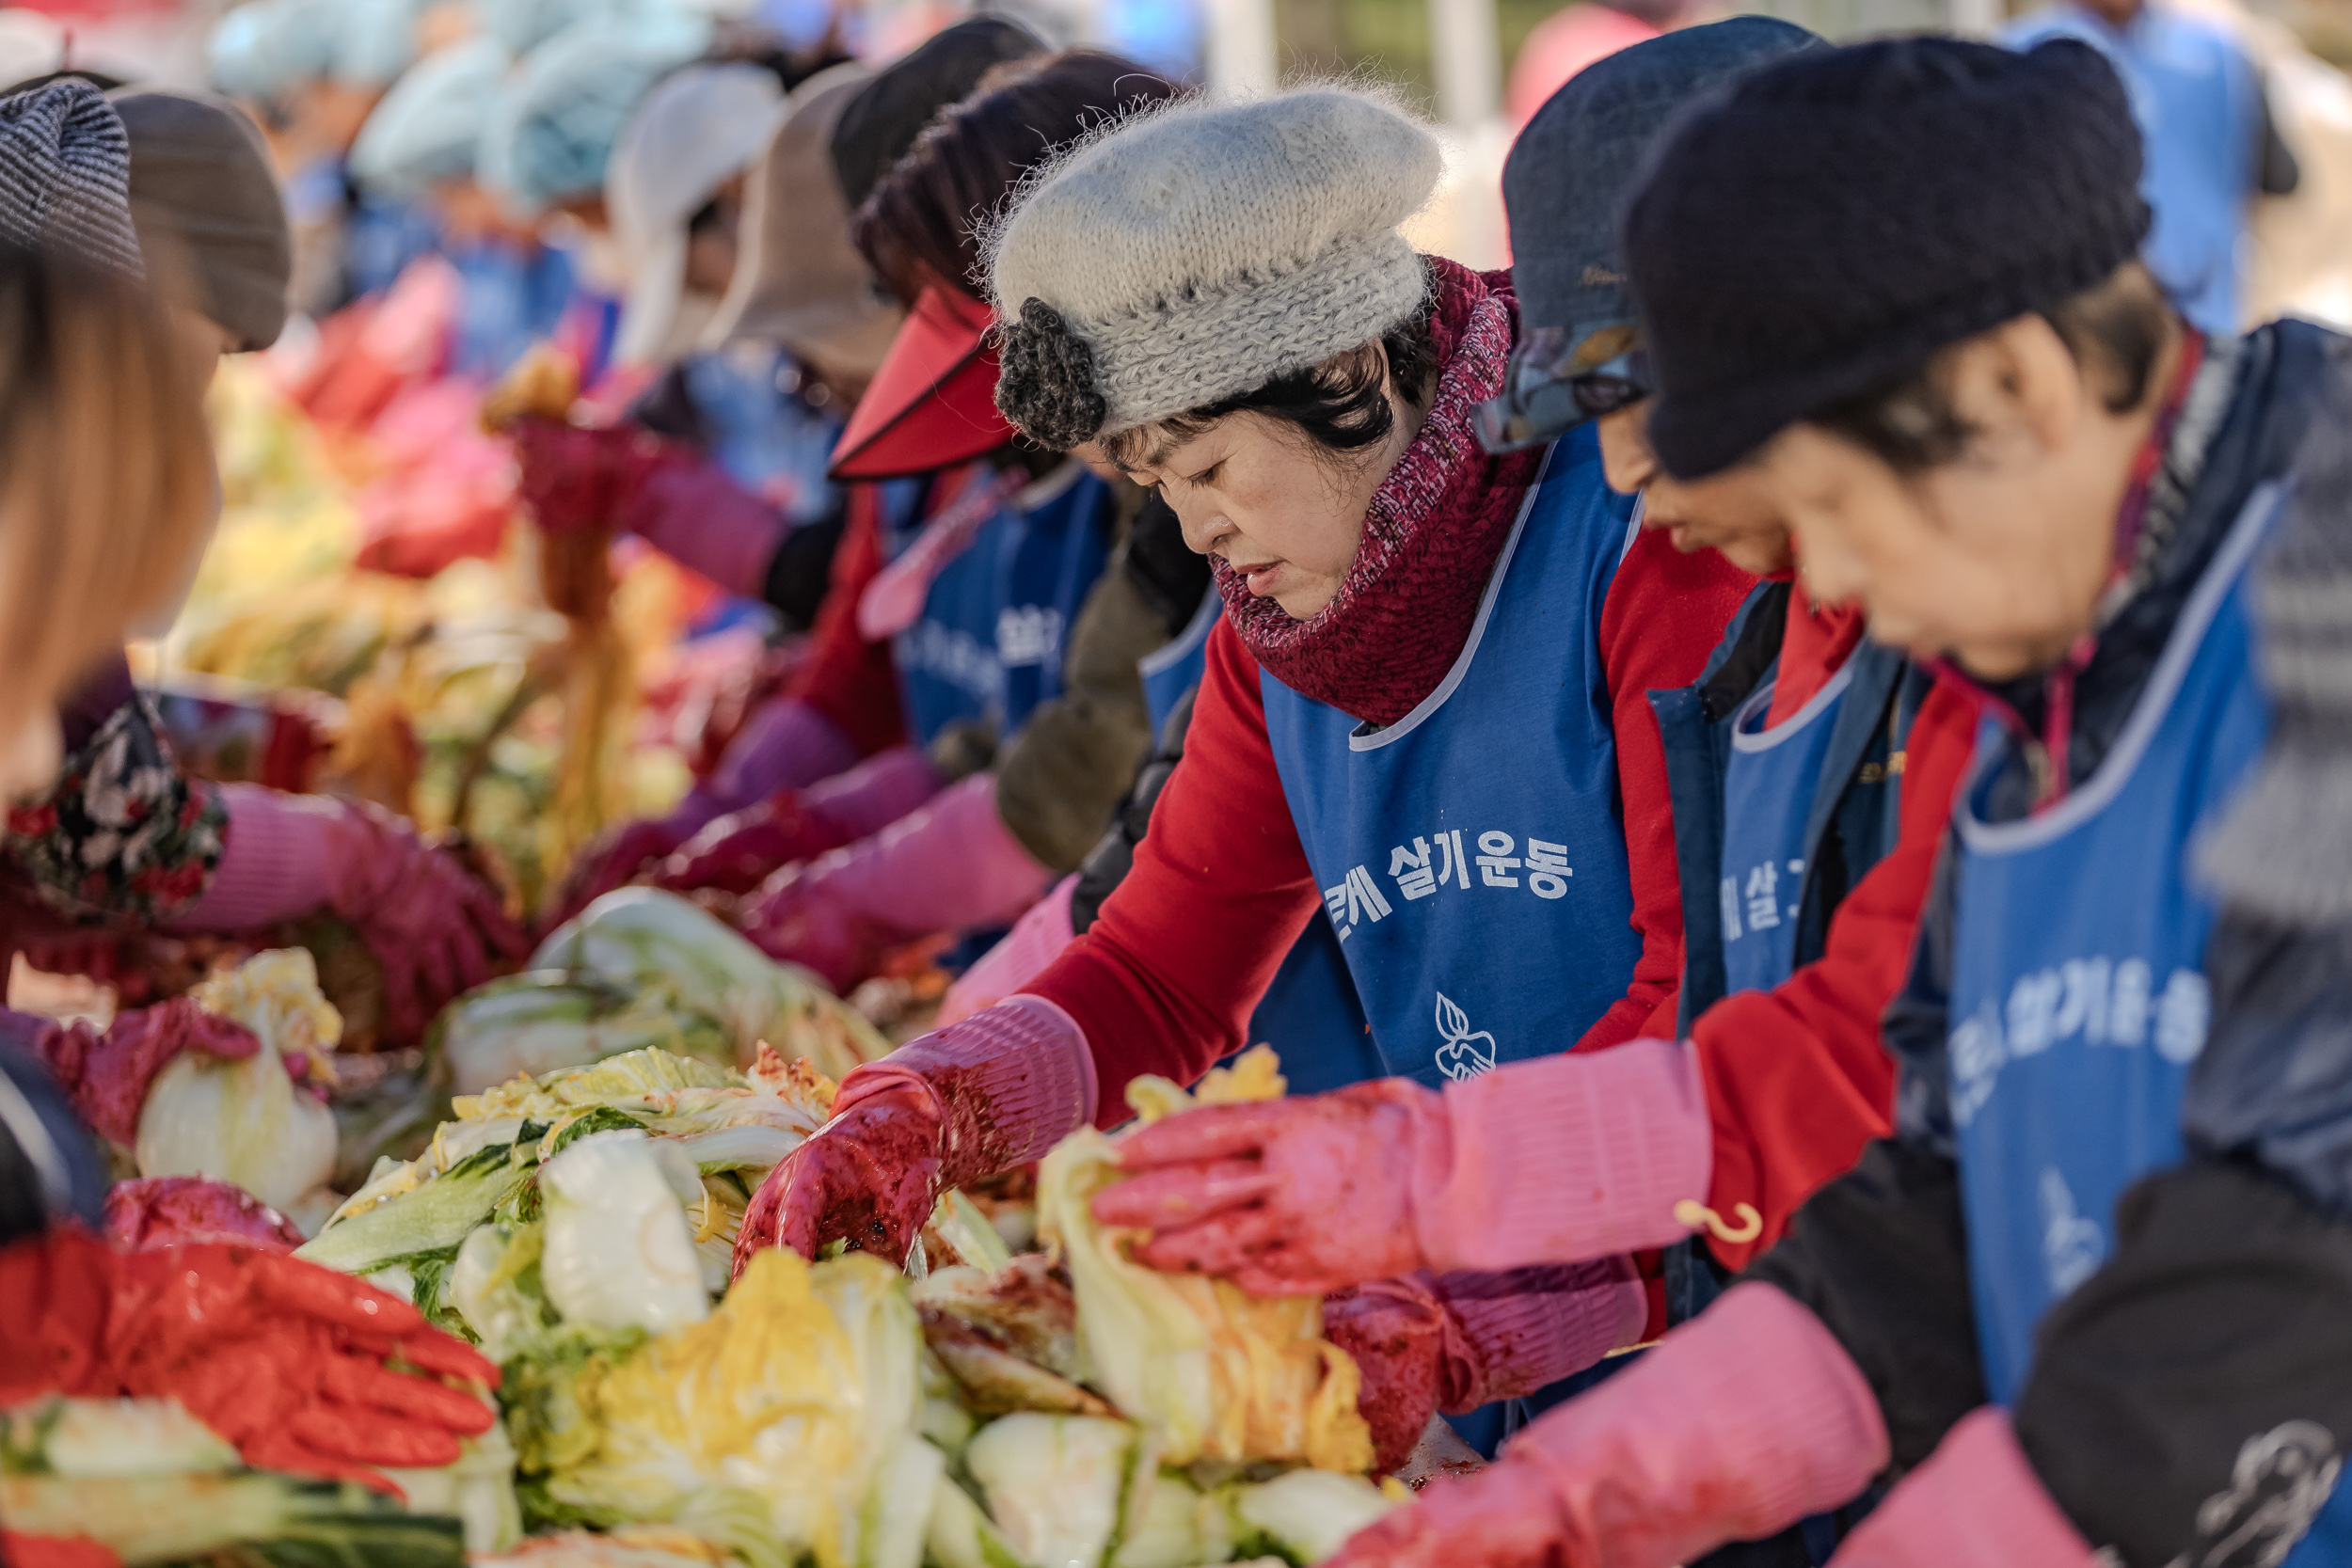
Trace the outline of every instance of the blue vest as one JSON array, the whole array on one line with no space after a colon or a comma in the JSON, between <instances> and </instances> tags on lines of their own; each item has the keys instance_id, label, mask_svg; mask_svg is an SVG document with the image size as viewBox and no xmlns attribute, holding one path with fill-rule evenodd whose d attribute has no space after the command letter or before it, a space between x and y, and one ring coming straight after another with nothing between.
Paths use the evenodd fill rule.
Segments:
<instances>
[{"instance_id":1,"label":"blue vest","mask_svg":"<svg viewBox=\"0 0 2352 1568\"><path fill-rule=\"evenodd\" d=\"M2020 50L2053 38L2074 38L2102 52L2124 83L2143 142L2142 193L2154 215L2142 258L2190 322L2208 334L2233 334L2240 329L2241 247L2255 191L2262 120L2258 77L2245 53L2218 25L2159 2L2147 7L2121 32L2074 6L2060 6L2022 20L2003 40Z\"/></svg>"},{"instance_id":2,"label":"blue vest","mask_svg":"<svg viewBox=\"0 0 2352 1568\"><path fill-rule=\"evenodd\" d=\"M1948 1061L1976 1312L1987 1387L1994 1402L2013 1402L2028 1374L2041 1317L2107 1259L2115 1201L2134 1180L2182 1159L2181 1103L2187 1072L2205 1044L2210 997L2201 963L2216 909L2190 881L2190 844L2256 762L2269 721L2252 657L2249 561L2276 509L2277 488L2255 493L2186 606L2112 752L2075 794L2039 816L1993 825L1981 819L1982 771L1955 813L1958 858Z\"/></svg>"},{"instance_id":3,"label":"blue vest","mask_svg":"<svg viewBox=\"0 0 2352 1568\"><path fill-rule=\"evenodd\" d=\"M1582 430L1555 444L1498 562L1466 646L1439 688L1400 721L1376 731L1261 673L1267 729L1288 802L1380 1052L1391 1071L1435 1086L1512 1060L1565 1052L1624 992L1640 952L1617 805L1616 756L1597 628L1613 575L1629 541L1631 500L1606 488L1594 435Z\"/></svg>"},{"instance_id":4,"label":"blue vest","mask_svg":"<svg viewBox=\"0 0 2352 1568\"><path fill-rule=\"evenodd\" d=\"M452 359L453 372L487 383L504 374L532 346L552 336L573 293L575 278L571 256L552 245L530 253L502 241L487 241L450 251L449 259L463 280Z\"/></svg>"},{"instance_id":5,"label":"blue vest","mask_svg":"<svg viewBox=\"0 0 2352 1568\"><path fill-rule=\"evenodd\" d=\"M1770 990L1793 974L1806 860L1807 832L1820 779L1855 668L1850 659L1800 710L1775 728L1764 728L1776 682L1769 679L1747 700L1734 719L1724 789L1724 828L1718 902L1728 990Z\"/></svg>"},{"instance_id":6,"label":"blue vest","mask_svg":"<svg viewBox=\"0 0 2352 1568\"><path fill-rule=\"evenodd\" d=\"M920 619L894 639L894 657L906 722L916 742L927 744L951 724L962 721L991 721L1003 739L1016 734L1035 707L1062 690L1065 636L1107 558L1110 491L1102 482L1073 462L1056 483L1025 492L982 525L969 546L932 579ZM914 535L909 529L893 543L901 549Z\"/></svg>"}]
</instances>

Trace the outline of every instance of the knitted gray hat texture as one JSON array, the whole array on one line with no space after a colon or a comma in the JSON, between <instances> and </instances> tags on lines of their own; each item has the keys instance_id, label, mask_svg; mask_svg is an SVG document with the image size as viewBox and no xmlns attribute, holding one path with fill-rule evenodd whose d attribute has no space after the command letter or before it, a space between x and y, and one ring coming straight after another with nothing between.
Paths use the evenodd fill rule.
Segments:
<instances>
[{"instance_id":1,"label":"knitted gray hat texture","mask_svg":"<svg viewBox=\"0 0 2352 1568\"><path fill-rule=\"evenodd\" d=\"M1346 87L1314 87L1248 103L1194 98L1128 116L1078 142L1031 177L984 238L985 261L1003 336L998 407L1040 443L1064 451L1100 434L1136 428L1246 392L1378 338L1420 309L1427 287L1422 264L1398 228L1428 200L1443 167L1432 132L1383 97Z\"/></svg>"},{"instance_id":2,"label":"knitted gray hat texture","mask_svg":"<svg viewBox=\"0 0 2352 1568\"><path fill-rule=\"evenodd\" d=\"M0 99L0 236L26 245L54 245L134 279L144 279L144 268L129 209L130 144L120 118L95 86L70 78Z\"/></svg>"},{"instance_id":3,"label":"knitted gray hat texture","mask_svg":"<svg viewBox=\"0 0 2352 1568\"><path fill-rule=\"evenodd\" d=\"M2352 917L2352 447L2342 436L2352 416L2352 397L2335 371L2322 405L2314 410L2294 489L2264 555L2256 588L2261 669L2272 707L2272 726L2264 759L2217 828L2200 846L2200 867L2233 907L2282 924L2319 927Z\"/></svg>"}]
</instances>

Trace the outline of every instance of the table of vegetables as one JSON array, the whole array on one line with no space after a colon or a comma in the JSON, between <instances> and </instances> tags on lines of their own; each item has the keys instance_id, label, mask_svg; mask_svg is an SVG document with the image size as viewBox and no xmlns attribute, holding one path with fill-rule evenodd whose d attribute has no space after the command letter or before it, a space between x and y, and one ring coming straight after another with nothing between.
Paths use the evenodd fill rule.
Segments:
<instances>
[{"instance_id":1,"label":"table of vegetables","mask_svg":"<svg viewBox=\"0 0 2352 1568\"><path fill-rule=\"evenodd\" d=\"M1376 1483L1353 1361L1323 1338L1317 1299L1252 1299L1225 1281L1149 1271L1090 1216L1090 1196L1119 1177L1115 1136L1083 1129L1029 1172L944 1199L910 1259L848 1253L810 1262L779 1247L735 1255L745 1211L767 1173L825 1121L839 1076L890 1049L877 1025L803 972L774 963L701 905L654 889L622 889L550 933L524 967L453 1002L419 1050L376 1053L365 961L332 930L133 958L114 978L124 1006L175 993L253 1032L261 1051L233 1060L186 1051L153 1078L130 1143L109 1150L124 1177L188 1179L171 1226L249 1237L405 1297L500 1367L495 1424L445 1470L391 1472L402 1495L244 1467L236 1450L172 1402L52 1400L0 1412L0 1521L26 1535L89 1536L128 1566L203 1561L240 1568L441 1568L466 1561L552 1568L1184 1568L1229 1562L1313 1563L1405 1495L1395 1480ZM426 581L353 572L349 530L301 436L232 376L222 421L230 514L168 656L175 669L235 677L338 706L327 783L473 835L526 902L574 847L543 832L564 723L527 716L563 680L543 663L564 634L491 560L458 560ZM1145 1079L1129 1095L1145 1122L1195 1103L1279 1095L1279 1064L1263 1046L1193 1089ZM622 809L659 809L687 768L640 742L615 794ZM622 581L622 615L661 625L644 638L657 664L677 591L656 572Z\"/></svg>"}]
</instances>

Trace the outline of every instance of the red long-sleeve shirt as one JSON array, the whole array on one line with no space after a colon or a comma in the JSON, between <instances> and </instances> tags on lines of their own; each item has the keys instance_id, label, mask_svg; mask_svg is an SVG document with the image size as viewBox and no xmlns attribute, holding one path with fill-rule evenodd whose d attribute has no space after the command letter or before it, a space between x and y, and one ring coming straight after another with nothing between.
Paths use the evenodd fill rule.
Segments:
<instances>
[{"instance_id":1,"label":"red long-sleeve shirt","mask_svg":"<svg viewBox=\"0 0 2352 1568\"><path fill-rule=\"evenodd\" d=\"M1289 811L1268 737L1256 664L1228 623L1215 628L1184 758L1167 785L1129 874L1089 931L1025 990L1061 1005L1083 1028L1096 1056L1099 1118L1105 1126L1125 1119L1124 1085L1150 1073L1189 1084L1243 1043L1248 1018L1322 896ZM1613 712L1635 926L1643 947L1628 990L1575 1045L1599 1048L1637 1037L1662 1005L1670 1019L1682 956L1682 927L1664 753L1645 692L1695 680L1753 581L1712 552L1682 557L1660 532L1642 533L1613 580L1597 634Z\"/></svg>"}]
</instances>

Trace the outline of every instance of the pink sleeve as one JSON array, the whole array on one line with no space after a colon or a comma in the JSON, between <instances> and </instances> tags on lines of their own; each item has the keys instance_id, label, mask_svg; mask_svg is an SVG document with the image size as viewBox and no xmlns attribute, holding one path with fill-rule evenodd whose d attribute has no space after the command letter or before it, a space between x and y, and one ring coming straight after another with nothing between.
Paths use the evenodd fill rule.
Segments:
<instances>
[{"instance_id":1,"label":"pink sleeve","mask_svg":"<svg viewBox=\"0 0 2352 1568\"><path fill-rule=\"evenodd\" d=\"M189 911L168 923L169 929L190 932L246 930L311 913L331 902L336 856L334 828L342 806L327 797L292 795L253 784L229 784L216 786L229 814L222 858L211 886Z\"/></svg>"},{"instance_id":2,"label":"pink sleeve","mask_svg":"<svg viewBox=\"0 0 2352 1568\"><path fill-rule=\"evenodd\" d=\"M1832 1568L2095 1568L2106 1559L2094 1551L2044 1489L2015 1437L2007 1412L1986 1405L1957 1422L1927 1462L1905 1478L1835 1555Z\"/></svg>"}]
</instances>

